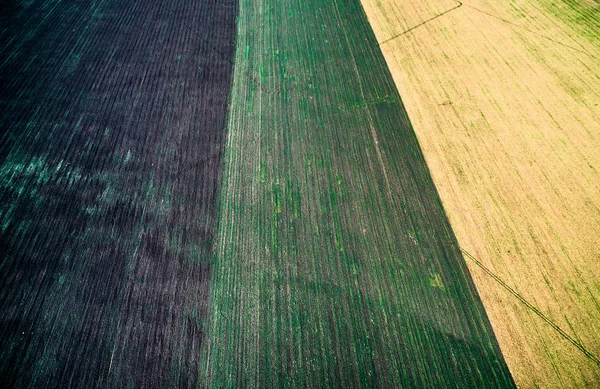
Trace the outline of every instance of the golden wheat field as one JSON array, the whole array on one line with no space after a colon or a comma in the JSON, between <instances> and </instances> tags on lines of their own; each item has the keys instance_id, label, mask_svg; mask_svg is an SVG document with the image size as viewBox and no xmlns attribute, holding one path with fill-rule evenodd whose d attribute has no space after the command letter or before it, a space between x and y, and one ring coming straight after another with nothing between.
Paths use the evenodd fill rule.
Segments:
<instances>
[{"instance_id":1,"label":"golden wheat field","mask_svg":"<svg viewBox=\"0 0 600 389\"><path fill-rule=\"evenodd\" d=\"M598 2L535 0L499 2L482 0L452 1L361 0L413 124L432 175L513 376L520 387L592 387L600 383L600 126L600 15Z\"/></svg>"}]
</instances>

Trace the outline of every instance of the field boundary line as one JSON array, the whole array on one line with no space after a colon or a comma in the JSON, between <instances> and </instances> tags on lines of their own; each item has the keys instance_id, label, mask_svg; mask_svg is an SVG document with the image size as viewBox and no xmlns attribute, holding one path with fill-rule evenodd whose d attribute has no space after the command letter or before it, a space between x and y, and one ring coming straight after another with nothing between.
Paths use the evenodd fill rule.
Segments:
<instances>
[{"instance_id":1,"label":"field boundary line","mask_svg":"<svg viewBox=\"0 0 600 389\"><path fill-rule=\"evenodd\" d=\"M461 252L472 261L497 282L514 296L522 303L553 328L564 338L567 340L582 352L588 358L600 366L600 359L590 352L580 343L568 334L543 313L507 284L476 258L460 246Z\"/></svg>"},{"instance_id":2,"label":"field boundary line","mask_svg":"<svg viewBox=\"0 0 600 389\"><path fill-rule=\"evenodd\" d=\"M386 43L410 32L428 23L445 15L446 14L463 6L463 3L459 1L456 1L457 5L447 10L440 13L435 16L407 29L400 33L385 40L381 42L379 42L380 46Z\"/></svg>"},{"instance_id":3,"label":"field boundary line","mask_svg":"<svg viewBox=\"0 0 600 389\"><path fill-rule=\"evenodd\" d=\"M592 58L596 59L598 58L586 50L577 48L556 40L546 35L529 29L523 26L501 17L468 4L464 4L464 6L493 18L497 19L503 22L538 36L548 40L552 42L570 49L587 55Z\"/></svg>"}]
</instances>

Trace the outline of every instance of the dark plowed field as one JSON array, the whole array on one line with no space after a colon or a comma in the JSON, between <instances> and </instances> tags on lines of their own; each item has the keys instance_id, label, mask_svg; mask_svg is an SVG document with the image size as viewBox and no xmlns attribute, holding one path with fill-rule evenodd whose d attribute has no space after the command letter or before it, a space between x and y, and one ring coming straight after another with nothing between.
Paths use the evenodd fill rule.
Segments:
<instances>
[{"instance_id":1,"label":"dark plowed field","mask_svg":"<svg viewBox=\"0 0 600 389\"><path fill-rule=\"evenodd\" d=\"M197 387L200 350L205 339L203 326L211 271L208 260L215 231L215 197L219 179L231 79L237 1L143 0L60 1L56 0L20 2L9 0L0 10L0 242L2 248L0 266L0 381L2 387L86 388L171 387Z\"/></svg>"}]
</instances>

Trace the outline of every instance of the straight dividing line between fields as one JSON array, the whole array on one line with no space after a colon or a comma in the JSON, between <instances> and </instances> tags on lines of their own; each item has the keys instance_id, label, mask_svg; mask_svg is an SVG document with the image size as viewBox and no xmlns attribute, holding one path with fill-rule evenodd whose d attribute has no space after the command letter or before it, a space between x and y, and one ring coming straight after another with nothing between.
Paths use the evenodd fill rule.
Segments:
<instances>
[{"instance_id":1,"label":"straight dividing line between fields","mask_svg":"<svg viewBox=\"0 0 600 389\"><path fill-rule=\"evenodd\" d=\"M584 346L568 334L537 308L527 301L527 300L484 265L472 255L461 247L460 249L466 257L470 259L486 273L514 296L522 303L553 328L564 338L567 340L582 352L587 358L591 360L599 366L600 366L600 359L587 350Z\"/></svg>"},{"instance_id":2,"label":"straight dividing line between fields","mask_svg":"<svg viewBox=\"0 0 600 389\"><path fill-rule=\"evenodd\" d=\"M510 25L516 27L533 34L541 37L550 41L554 43L575 51L585 54L592 58L596 59L598 58L586 50L574 47L556 40L546 35L529 29L516 23L512 22L497 15L490 13L468 4L464 4L464 6L478 12L501 21Z\"/></svg>"},{"instance_id":3,"label":"straight dividing line between fields","mask_svg":"<svg viewBox=\"0 0 600 389\"><path fill-rule=\"evenodd\" d=\"M407 29L402 32L378 43L381 45L385 44L414 30L430 22L439 18L452 11L464 6L473 10L494 18L533 34L537 35L554 43L586 55L594 59L597 59L597 57L585 50L574 47L556 40L552 38L529 29L523 26L519 25L501 17L485 11L473 6L457 1L457 5L441 13L414 26Z\"/></svg>"},{"instance_id":4,"label":"straight dividing line between fields","mask_svg":"<svg viewBox=\"0 0 600 389\"><path fill-rule=\"evenodd\" d=\"M432 18L426 20L405 30L402 32L383 41L378 44L382 45L388 42L406 34L424 25L445 15L450 12L455 10L463 6L463 3L459 1L456 1L457 5L432 17Z\"/></svg>"}]
</instances>

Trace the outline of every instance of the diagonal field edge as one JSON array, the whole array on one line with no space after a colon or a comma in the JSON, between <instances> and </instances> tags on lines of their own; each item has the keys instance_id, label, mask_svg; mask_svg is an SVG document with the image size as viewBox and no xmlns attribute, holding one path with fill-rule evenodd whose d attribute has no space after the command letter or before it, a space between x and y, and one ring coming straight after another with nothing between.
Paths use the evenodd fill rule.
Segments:
<instances>
[{"instance_id":1,"label":"diagonal field edge","mask_svg":"<svg viewBox=\"0 0 600 389\"><path fill-rule=\"evenodd\" d=\"M530 310L533 312L554 329L564 338L572 344L584 354L588 358L600 366L600 359L586 349L587 348L568 334L538 309L530 303L528 301L496 275L488 268L471 254L462 248L460 249L465 255L498 283L515 297Z\"/></svg>"}]
</instances>

